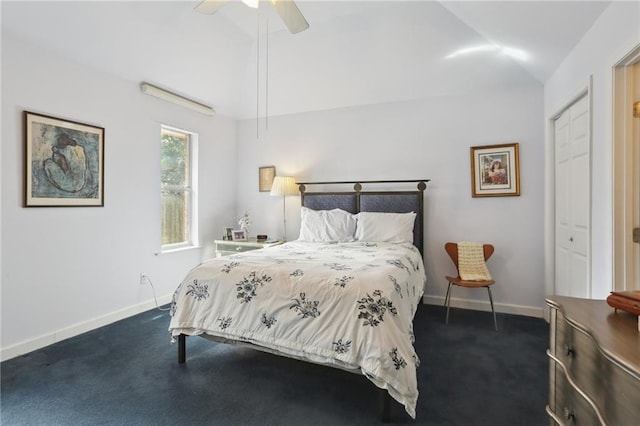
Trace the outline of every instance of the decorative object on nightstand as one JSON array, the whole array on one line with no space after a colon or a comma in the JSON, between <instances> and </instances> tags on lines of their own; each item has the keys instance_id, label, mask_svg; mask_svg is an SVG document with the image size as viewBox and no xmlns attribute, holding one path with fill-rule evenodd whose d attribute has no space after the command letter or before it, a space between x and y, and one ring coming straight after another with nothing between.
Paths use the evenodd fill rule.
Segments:
<instances>
[{"instance_id":1,"label":"decorative object on nightstand","mask_svg":"<svg viewBox=\"0 0 640 426\"><path fill-rule=\"evenodd\" d=\"M295 195L299 193L298 188L293 177L285 176L276 176L273 181L272 188L270 194L272 196L283 196L283 238L285 242L287 240L286 233L286 195Z\"/></svg>"},{"instance_id":2,"label":"decorative object on nightstand","mask_svg":"<svg viewBox=\"0 0 640 426\"><path fill-rule=\"evenodd\" d=\"M241 241L215 240L214 242L216 246L216 257L220 257L244 252L283 244L283 241L259 241L254 238Z\"/></svg>"},{"instance_id":3,"label":"decorative object on nightstand","mask_svg":"<svg viewBox=\"0 0 640 426\"><path fill-rule=\"evenodd\" d=\"M244 239L248 238L249 236L249 232L248 228L252 221L251 217L249 216L248 211L245 211L242 216L238 219L238 223L240 226L240 231L241 229L244 233ZM234 240L236 239L234 235Z\"/></svg>"},{"instance_id":4,"label":"decorative object on nightstand","mask_svg":"<svg viewBox=\"0 0 640 426\"><path fill-rule=\"evenodd\" d=\"M246 241L247 239L246 232L243 230L233 230L232 232L233 236L232 240L235 241Z\"/></svg>"},{"instance_id":5,"label":"decorative object on nightstand","mask_svg":"<svg viewBox=\"0 0 640 426\"><path fill-rule=\"evenodd\" d=\"M223 230L223 240L232 240L233 238L233 227L224 227Z\"/></svg>"}]
</instances>

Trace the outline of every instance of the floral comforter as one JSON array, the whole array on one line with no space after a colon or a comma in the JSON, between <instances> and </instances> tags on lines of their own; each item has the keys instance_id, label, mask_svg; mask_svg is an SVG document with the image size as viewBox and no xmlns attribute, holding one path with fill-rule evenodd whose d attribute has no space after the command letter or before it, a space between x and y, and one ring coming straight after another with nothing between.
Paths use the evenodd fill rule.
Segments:
<instances>
[{"instance_id":1,"label":"floral comforter","mask_svg":"<svg viewBox=\"0 0 640 426\"><path fill-rule=\"evenodd\" d=\"M391 396L405 406L406 411L414 418L418 394L416 370L420 362L414 349L413 318L422 295L426 279L422 256L412 244L372 243L359 242L332 244L294 242L282 245L209 260L190 271L174 293L171 308L170 332L172 336L205 334L258 345L281 354L348 369L357 369L380 388L387 389Z\"/></svg>"}]
</instances>

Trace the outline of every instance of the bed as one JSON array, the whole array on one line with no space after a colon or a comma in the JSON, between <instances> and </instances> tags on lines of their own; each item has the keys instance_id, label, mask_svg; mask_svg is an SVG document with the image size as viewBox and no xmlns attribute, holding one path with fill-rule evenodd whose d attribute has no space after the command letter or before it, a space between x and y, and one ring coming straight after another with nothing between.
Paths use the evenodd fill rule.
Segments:
<instances>
[{"instance_id":1,"label":"bed","mask_svg":"<svg viewBox=\"0 0 640 426\"><path fill-rule=\"evenodd\" d=\"M418 395L416 371L420 362L413 346L413 318L422 297L426 280L423 262L423 196L427 180L413 181L325 182L299 184L302 204L300 239L281 245L209 260L191 270L177 288L172 298L170 331L172 338L178 340L179 363L186 362L186 337L198 335L214 341L242 345L292 358L329 366L364 375L384 392L382 418L389 418L389 396L402 404L409 415L414 419ZM362 191L362 185L396 185L417 182L416 190ZM307 187L332 188L354 183L353 190L341 191L333 190L307 191Z\"/></svg>"}]
</instances>

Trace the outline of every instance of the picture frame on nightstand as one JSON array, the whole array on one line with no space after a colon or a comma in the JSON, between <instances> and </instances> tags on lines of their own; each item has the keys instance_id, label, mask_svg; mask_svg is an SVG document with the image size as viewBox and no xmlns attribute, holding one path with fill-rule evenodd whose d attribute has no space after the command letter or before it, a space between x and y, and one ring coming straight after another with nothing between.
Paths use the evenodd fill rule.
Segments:
<instances>
[{"instance_id":1,"label":"picture frame on nightstand","mask_svg":"<svg viewBox=\"0 0 640 426\"><path fill-rule=\"evenodd\" d=\"M244 230L233 230L232 233L232 237L233 241L246 241L247 239L246 234Z\"/></svg>"},{"instance_id":2,"label":"picture frame on nightstand","mask_svg":"<svg viewBox=\"0 0 640 426\"><path fill-rule=\"evenodd\" d=\"M223 230L223 239L226 240L233 240L233 227L224 227Z\"/></svg>"}]
</instances>

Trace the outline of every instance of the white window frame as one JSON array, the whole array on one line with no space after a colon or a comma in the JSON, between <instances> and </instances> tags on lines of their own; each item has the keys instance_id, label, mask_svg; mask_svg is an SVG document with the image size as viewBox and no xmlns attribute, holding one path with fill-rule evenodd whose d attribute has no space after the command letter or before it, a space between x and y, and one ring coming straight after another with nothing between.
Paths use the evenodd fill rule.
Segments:
<instances>
[{"instance_id":1,"label":"white window frame","mask_svg":"<svg viewBox=\"0 0 640 426\"><path fill-rule=\"evenodd\" d=\"M161 125L160 139L162 139L162 135L165 131L183 134L189 136L189 179L190 185L186 187L178 186L174 187L170 186L163 187L162 182L160 182L160 190L165 189L175 189L184 190L189 193L188 218L188 240L180 243L161 244L161 253L165 253L199 247L198 216L198 150L198 133L167 125ZM162 221L160 224L160 235L162 235Z\"/></svg>"}]
</instances>

